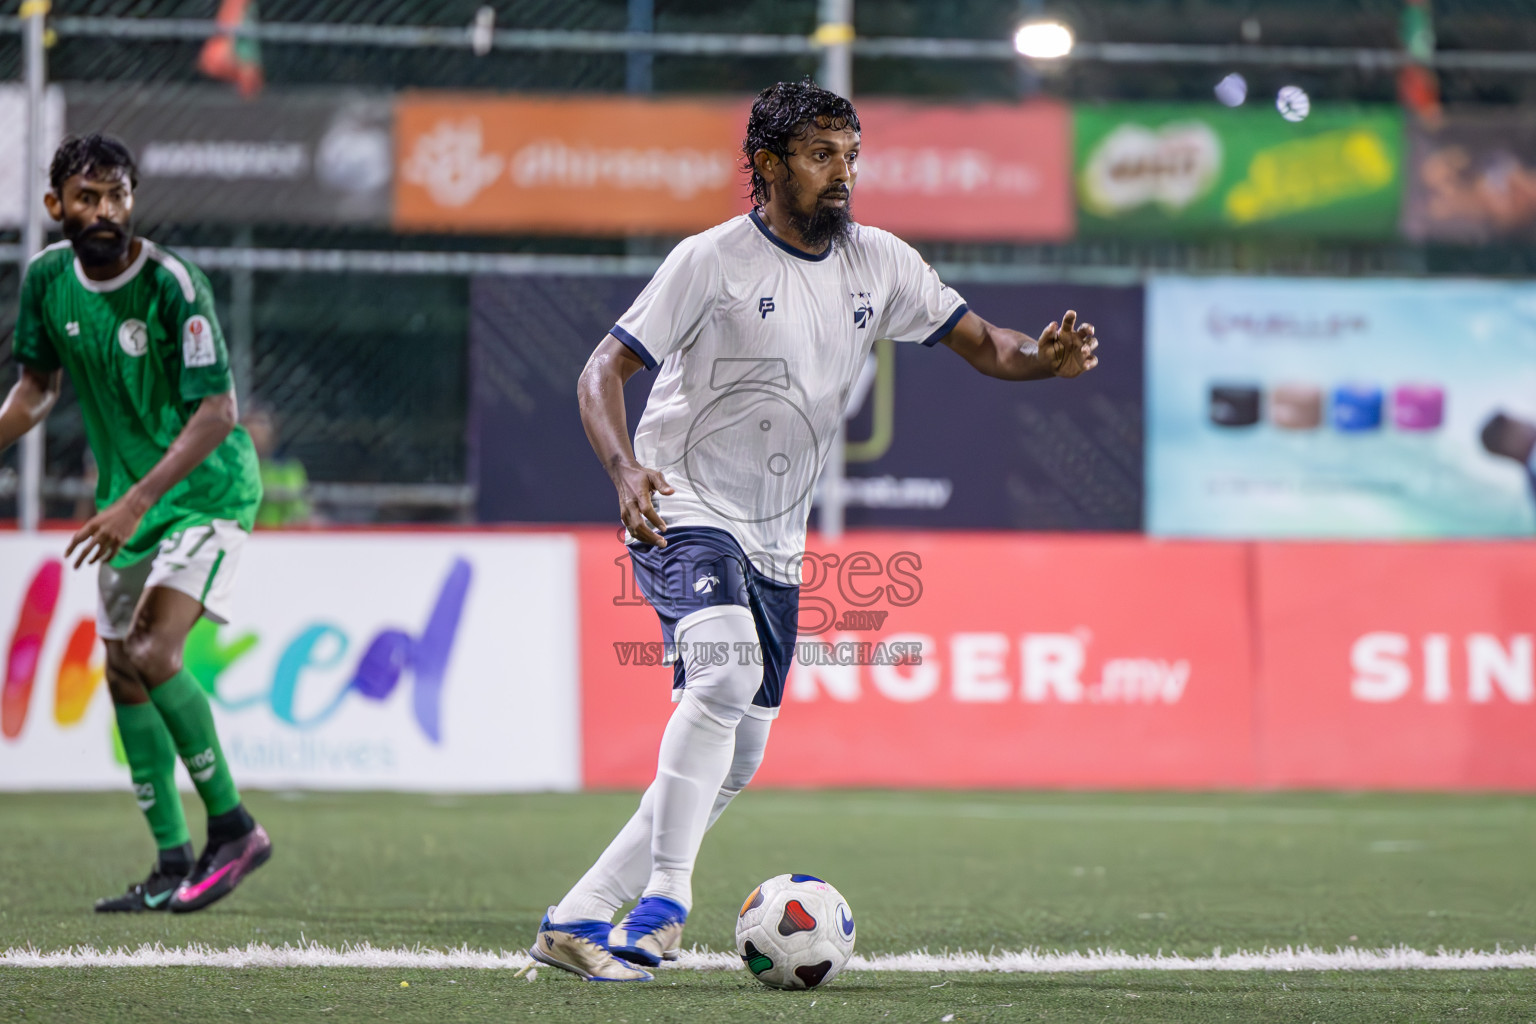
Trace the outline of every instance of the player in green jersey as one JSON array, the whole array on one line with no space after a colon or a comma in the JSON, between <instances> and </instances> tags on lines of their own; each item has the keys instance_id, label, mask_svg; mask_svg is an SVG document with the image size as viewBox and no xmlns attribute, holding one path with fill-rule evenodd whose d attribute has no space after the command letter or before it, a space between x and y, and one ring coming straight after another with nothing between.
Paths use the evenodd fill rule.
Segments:
<instances>
[{"instance_id":1,"label":"player in green jersey","mask_svg":"<svg viewBox=\"0 0 1536 1024\"><path fill-rule=\"evenodd\" d=\"M98 468L95 515L75 534L65 554L81 564L99 564L98 633L105 643L107 681L136 796L160 850L151 874L121 896L97 901L97 911L197 910L226 895L270 856L271 840L244 808L224 756L205 693L181 662L185 640L199 617L226 622L232 579L262 496L256 456L238 417L226 350L207 279L198 269L132 232L135 161L125 146L108 136L66 139L53 158L46 207L66 238L34 256L24 277L13 346L21 377L0 407L0 452L45 419L59 395L64 370L71 375ZM208 843L196 863L174 778L179 753L208 812Z\"/></svg>"}]
</instances>

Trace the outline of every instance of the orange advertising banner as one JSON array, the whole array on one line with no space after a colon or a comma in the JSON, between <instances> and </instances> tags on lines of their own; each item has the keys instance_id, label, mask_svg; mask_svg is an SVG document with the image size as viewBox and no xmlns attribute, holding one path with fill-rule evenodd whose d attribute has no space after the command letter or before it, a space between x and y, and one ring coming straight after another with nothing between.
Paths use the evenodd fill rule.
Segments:
<instances>
[{"instance_id":1,"label":"orange advertising banner","mask_svg":"<svg viewBox=\"0 0 1536 1024\"><path fill-rule=\"evenodd\" d=\"M403 95L396 108L397 165L394 226L402 230L608 234L696 232L747 210L738 150L748 107L744 101L701 102L610 98L541 98L419 93Z\"/></svg>"},{"instance_id":2,"label":"orange advertising banner","mask_svg":"<svg viewBox=\"0 0 1536 1024\"><path fill-rule=\"evenodd\" d=\"M713 101L612 98L556 98L410 93L397 101L394 227L400 230L598 234L689 233L704 230L750 208L739 149L751 103L746 99ZM1070 166L1070 116L1067 107L1054 101L950 107L871 99L858 104L863 130L859 178L853 194L855 219L913 239L1000 240L1057 240L1071 237L1074 223Z\"/></svg>"}]
</instances>

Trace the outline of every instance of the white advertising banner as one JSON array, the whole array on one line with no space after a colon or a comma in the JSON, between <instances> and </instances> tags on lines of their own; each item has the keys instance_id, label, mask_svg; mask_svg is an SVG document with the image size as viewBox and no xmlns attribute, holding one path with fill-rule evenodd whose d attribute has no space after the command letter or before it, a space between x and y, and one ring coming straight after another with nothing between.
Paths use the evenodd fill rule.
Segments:
<instances>
[{"instance_id":1,"label":"white advertising banner","mask_svg":"<svg viewBox=\"0 0 1536 1024\"><path fill-rule=\"evenodd\" d=\"M17 227L23 223L29 204L36 203L40 210L43 199L42 194L28 195L25 185L25 163L27 123L27 93L24 87L13 85L0 85L0 138L6 141L0 148L0 227ZM57 87L49 87L45 94L44 111L45 149L41 158L45 171L63 135L65 102L62 90Z\"/></svg>"},{"instance_id":2,"label":"white advertising banner","mask_svg":"<svg viewBox=\"0 0 1536 1024\"><path fill-rule=\"evenodd\" d=\"M242 787L457 791L566 790L580 786L580 710L577 656L576 541L562 534L256 534L240 556L230 625L200 621L187 644L186 664L209 692L226 756ZM95 640L96 571L72 569L61 560L69 534L0 535L0 644L7 645L0 705L0 790L114 788L128 784L102 670L102 645Z\"/></svg>"}]
</instances>

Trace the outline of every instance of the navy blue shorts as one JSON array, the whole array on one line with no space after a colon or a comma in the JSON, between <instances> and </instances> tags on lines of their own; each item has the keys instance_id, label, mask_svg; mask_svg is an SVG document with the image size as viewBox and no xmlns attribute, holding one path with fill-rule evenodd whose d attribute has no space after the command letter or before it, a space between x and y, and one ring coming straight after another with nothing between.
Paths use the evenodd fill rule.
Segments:
<instances>
[{"instance_id":1,"label":"navy blue shorts","mask_svg":"<svg viewBox=\"0 0 1536 1024\"><path fill-rule=\"evenodd\" d=\"M725 531L710 527L675 527L666 532L667 546L631 545L629 549L640 590L659 615L664 643L672 651L678 622L691 613L715 606L734 605L747 608L752 613L762 653L762 683L752 703L756 707L775 710L781 705L786 677L797 640L799 587L775 581L754 569L737 541ZM683 659L674 661L674 700L679 699L687 681Z\"/></svg>"}]
</instances>

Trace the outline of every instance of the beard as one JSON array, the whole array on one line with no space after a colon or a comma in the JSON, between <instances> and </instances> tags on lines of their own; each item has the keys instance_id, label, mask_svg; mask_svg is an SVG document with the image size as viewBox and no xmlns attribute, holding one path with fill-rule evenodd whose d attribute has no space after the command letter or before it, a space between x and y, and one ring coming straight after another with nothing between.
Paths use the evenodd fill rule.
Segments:
<instances>
[{"instance_id":1,"label":"beard","mask_svg":"<svg viewBox=\"0 0 1536 1024\"><path fill-rule=\"evenodd\" d=\"M100 220L85 224L76 219L66 218L62 225L62 233L71 244L82 265L91 267L111 265L122 260L129 251L133 236L131 222L120 224ZM96 234L100 231L111 234Z\"/></svg>"},{"instance_id":2,"label":"beard","mask_svg":"<svg viewBox=\"0 0 1536 1024\"><path fill-rule=\"evenodd\" d=\"M788 200L786 215L789 222L808 246L818 249L829 243L847 241L852 223L851 196L846 186L836 186L821 193L811 213L803 213L799 208L804 189L791 174L785 180L786 192ZM821 203L821 197L841 197L849 201L840 206Z\"/></svg>"}]
</instances>

